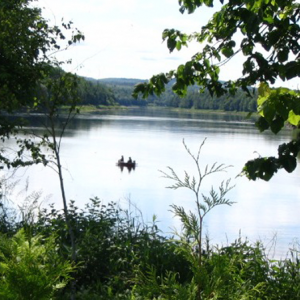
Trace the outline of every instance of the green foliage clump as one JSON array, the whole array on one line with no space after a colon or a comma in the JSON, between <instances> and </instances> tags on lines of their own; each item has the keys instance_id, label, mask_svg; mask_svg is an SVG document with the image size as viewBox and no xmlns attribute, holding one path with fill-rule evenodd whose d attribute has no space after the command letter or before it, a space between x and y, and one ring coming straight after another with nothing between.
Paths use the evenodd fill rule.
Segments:
<instances>
[{"instance_id":1,"label":"green foliage clump","mask_svg":"<svg viewBox=\"0 0 300 300\"><path fill-rule=\"evenodd\" d=\"M32 237L27 235L24 229L20 229L12 238L8 238L1 233L0 240L0 299L23 300L48 300L52 298L58 290L63 288L70 281L72 272L74 272L74 266L67 260L58 255L55 237L51 236L45 239L40 235Z\"/></svg>"},{"instance_id":2,"label":"green foliage clump","mask_svg":"<svg viewBox=\"0 0 300 300\"><path fill-rule=\"evenodd\" d=\"M29 224L23 222L4 227L10 232L0 237L0 299L62 299L68 299L70 295L70 275L76 283L76 299L85 300L101 300L118 299L122 300L167 299L186 300L203 299L259 299L263 300L296 299L300 298L300 265L299 254L295 249L290 256L282 260L270 259L264 246L259 242L252 244L246 239L239 238L233 242L226 245L210 245L208 238L203 243L201 254L201 267L197 258L199 253L194 240L185 235L180 238L166 237L157 226L155 217L152 224L146 226L137 215L121 209L114 203L104 205L97 199L92 199L85 209L79 211L74 202L70 205L70 216L76 239L77 264L75 268L69 263L72 251L63 212L53 208L42 210L37 220ZM8 229L24 227L14 235Z\"/></svg>"},{"instance_id":3,"label":"green foliage clump","mask_svg":"<svg viewBox=\"0 0 300 300\"><path fill-rule=\"evenodd\" d=\"M132 290L131 298L123 298L126 299L134 299L138 300L143 299L173 299L179 300L184 299L188 300L203 299L203 300L214 299L234 300L247 299L273 300L282 299L298 299L300 295L299 282L300 284L299 258L297 258L297 251L292 251L292 258L279 261L269 259L266 254L266 250L260 242L251 245L248 240L243 240L240 236L236 241L226 246L221 246L207 247L207 251L203 256L203 262L200 276L197 281L194 276L190 281L182 283L178 282L179 274L171 272L164 276L159 276L153 268L146 273L140 275L136 284ZM198 285L202 287L200 295L198 292Z\"/></svg>"},{"instance_id":4,"label":"green foliage clump","mask_svg":"<svg viewBox=\"0 0 300 300\"><path fill-rule=\"evenodd\" d=\"M260 116L256 123L257 128L262 132L269 129L276 135L287 123L294 128L297 128L300 123L300 93L284 88L271 89L266 83L261 83L259 88L258 109ZM282 144L278 147L278 157L260 157L256 159L248 161L243 169L244 174L250 179L255 180L258 178L268 181L278 170L283 169L289 173L293 172L296 168L297 164L297 157L300 150L300 136L298 132L298 136L290 142Z\"/></svg>"},{"instance_id":5,"label":"green foliage clump","mask_svg":"<svg viewBox=\"0 0 300 300\"><path fill-rule=\"evenodd\" d=\"M77 260L79 266L74 277L81 293L92 286L101 294L108 296L129 289L135 280L137 272L145 272L150 267L156 269L159 274L165 275L168 271L180 272L182 282L191 277L190 269L183 256L176 253L176 245L161 234L154 220L151 225L145 224L129 212L121 209L114 202L104 205L96 198L89 202L83 210L79 210L72 201L69 207L69 219L74 232L76 246ZM49 211L46 209L42 210L34 230L46 236L56 233L61 255L66 259L70 258L71 246L69 240L69 234L65 224L63 213L53 208Z\"/></svg>"}]
</instances>

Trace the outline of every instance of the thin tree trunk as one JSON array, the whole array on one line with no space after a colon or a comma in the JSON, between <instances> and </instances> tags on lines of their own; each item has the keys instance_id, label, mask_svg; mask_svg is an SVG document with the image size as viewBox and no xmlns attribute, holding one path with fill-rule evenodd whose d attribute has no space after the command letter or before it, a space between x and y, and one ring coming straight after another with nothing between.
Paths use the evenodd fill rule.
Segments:
<instances>
[{"instance_id":1,"label":"thin tree trunk","mask_svg":"<svg viewBox=\"0 0 300 300\"><path fill-rule=\"evenodd\" d=\"M67 201L64 184L61 164L60 159L59 146L57 142L56 137L55 130L53 122L52 123L52 134L54 150L57 167L59 177L60 187L63 202L64 212L65 218L69 233L70 237L71 247L71 258L73 263L76 263L76 248L75 237L71 222L69 217ZM76 290L75 281L73 280L71 284L71 300L75 300L76 296L75 295Z\"/></svg>"},{"instance_id":2,"label":"thin tree trunk","mask_svg":"<svg viewBox=\"0 0 300 300\"><path fill-rule=\"evenodd\" d=\"M61 192L63 201L64 211L65 217L69 232L71 241L72 251L72 259L75 263L76 259L76 251L75 238L72 226L69 218L67 202L64 185L63 179L62 170L60 162L60 157L58 153L56 151L56 158L57 162L58 170L60 185Z\"/></svg>"},{"instance_id":3,"label":"thin tree trunk","mask_svg":"<svg viewBox=\"0 0 300 300\"><path fill-rule=\"evenodd\" d=\"M202 230L203 220L200 214L200 222L199 235L198 246L199 250L198 261L200 271L201 273L202 265ZM201 282L199 282L198 285L198 300L201 300Z\"/></svg>"}]
</instances>

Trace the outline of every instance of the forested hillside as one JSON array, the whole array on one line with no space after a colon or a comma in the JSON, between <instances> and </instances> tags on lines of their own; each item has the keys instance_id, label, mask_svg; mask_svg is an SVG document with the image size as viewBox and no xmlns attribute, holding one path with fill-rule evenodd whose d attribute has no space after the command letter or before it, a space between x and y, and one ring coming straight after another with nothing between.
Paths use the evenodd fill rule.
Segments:
<instances>
[{"instance_id":1,"label":"forested hillside","mask_svg":"<svg viewBox=\"0 0 300 300\"><path fill-rule=\"evenodd\" d=\"M92 105L97 106L101 105L106 106L113 106L117 104L114 93L109 86L96 80L88 78L81 77L77 77L77 90L81 105ZM51 67L47 78L53 81L63 74L67 74L60 68L56 67ZM37 88L39 94L47 93L48 94L52 94L47 87L46 89L45 79Z\"/></svg>"},{"instance_id":2,"label":"forested hillside","mask_svg":"<svg viewBox=\"0 0 300 300\"><path fill-rule=\"evenodd\" d=\"M106 78L108 79L104 79L96 80L96 82L100 82L100 83L105 85L106 86L113 92L116 102L121 105L126 106L138 105L139 106L147 106L148 104L153 102L154 97L150 97L146 100L142 99L134 99L132 96L133 88L137 83L141 83L145 81L143 80L137 79L115 78Z\"/></svg>"},{"instance_id":3,"label":"forested hillside","mask_svg":"<svg viewBox=\"0 0 300 300\"><path fill-rule=\"evenodd\" d=\"M87 105L96 105L94 106L103 105L116 105L115 96L113 91L107 85L103 84L98 81L94 80L89 80L84 78L80 78L79 84L79 88L80 94L82 100L82 104Z\"/></svg>"},{"instance_id":4,"label":"forested hillside","mask_svg":"<svg viewBox=\"0 0 300 300\"><path fill-rule=\"evenodd\" d=\"M110 78L106 79L97 80L93 79L87 79L95 84L104 84L113 94L117 103L126 106L136 105L141 106L153 105L177 108L184 108L207 109L231 111L244 111L248 112L252 111L256 111L256 102L257 98L255 94L252 98L240 89L234 96L225 95L220 97L211 97L208 91L199 94L199 87L195 86L190 87L188 90L187 96L182 98L175 94L172 90L172 86L175 82L170 82L167 86L165 92L159 97L155 95L151 96L146 99L134 99L132 96L133 87L139 83L144 82L144 80L136 79L114 78Z\"/></svg>"}]
</instances>

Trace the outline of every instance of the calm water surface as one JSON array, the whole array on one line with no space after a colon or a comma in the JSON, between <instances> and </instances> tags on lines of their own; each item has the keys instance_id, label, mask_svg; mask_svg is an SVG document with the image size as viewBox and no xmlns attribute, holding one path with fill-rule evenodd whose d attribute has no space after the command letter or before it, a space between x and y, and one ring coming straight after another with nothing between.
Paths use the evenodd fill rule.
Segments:
<instances>
[{"instance_id":1,"label":"calm water surface","mask_svg":"<svg viewBox=\"0 0 300 300\"><path fill-rule=\"evenodd\" d=\"M184 148L182 141L184 139L192 153L196 154L202 141L207 138L201 153L201 163L203 168L216 162L232 166L227 172L208 177L203 186L203 193L207 193L212 185L217 188L221 181L230 178L236 186L227 197L236 202L232 207L221 206L214 209L207 217L205 223L205 231L209 236L212 243L227 243L237 238L240 234L253 242L260 239L270 244L276 234L276 255L285 255L288 249L300 235L300 186L300 168L291 174L281 171L268 183L262 181L252 182L243 177L236 177L247 160L259 156L276 155L278 143L289 141L292 133L287 130L278 135L269 133L259 134L252 121L245 121L242 117L205 114L174 113L164 110L136 110L110 112L101 114L80 116L71 123L63 141L62 152L62 161L65 168L64 173L68 199L76 200L78 206L82 208L89 198L97 196L105 203L112 201L119 202L123 208L128 208L131 202L141 211L145 222L150 222L154 213L159 221L159 227L168 234L173 226L180 230L180 224L170 211L170 204L177 204L193 211L195 207L193 195L189 190L181 189L176 191L165 188L173 183L163 177L159 170L167 171L167 166L171 167L183 178L185 170L196 175L196 167ZM23 181L29 177L29 190L42 191L44 196L53 195L44 203L55 203L57 207L61 207L58 178L51 169L40 166L35 166L17 172L17 177ZM130 155L138 164L137 168L130 172L125 168L122 173L115 163L123 154L126 160Z\"/></svg>"}]
</instances>

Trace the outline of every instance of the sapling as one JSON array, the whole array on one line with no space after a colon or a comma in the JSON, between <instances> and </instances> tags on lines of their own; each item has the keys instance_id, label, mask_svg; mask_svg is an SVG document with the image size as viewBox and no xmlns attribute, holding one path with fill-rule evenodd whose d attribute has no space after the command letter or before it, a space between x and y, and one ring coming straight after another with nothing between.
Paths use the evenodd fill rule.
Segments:
<instances>
[{"instance_id":1,"label":"sapling","mask_svg":"<svg viewBox=\"0 0 300 300\"><path fill-rule=\"evenodd\" d=\"M184 177L182 180L173 169L174 168L168 167L168 172L160 171L163 175L163 177L174 181L173 185L166 187L172 189L187 188L193 193L196 206L195 212L189 211L188 213L183 207L174 204L170 206L175 216L179 217L182 224L183 231L181 235L176 231L176 235L180 237L180 251L183 252L193 267L194 276L198 283L198 299L201 299L201 289L200 285L201 279L201 271L203 251L203 222L206 215L215 207L221 205L227 205L231 206L234 202L226 198L227 193L235 186L230 184L230 178L226 181L222 181L217 192L213 186L207 196L201 192L202 190L204 180L210 175L226 171L231 166L227 165L214 163L210 166L206 165L204 169L200 167L200 154L206 140L205 138L200 146L196 156L192 153L183 139L183 144L187 152L195 163L197 171L197 176L190 176L187 171L184 171Z\"/></svg>"}]
</instances>

